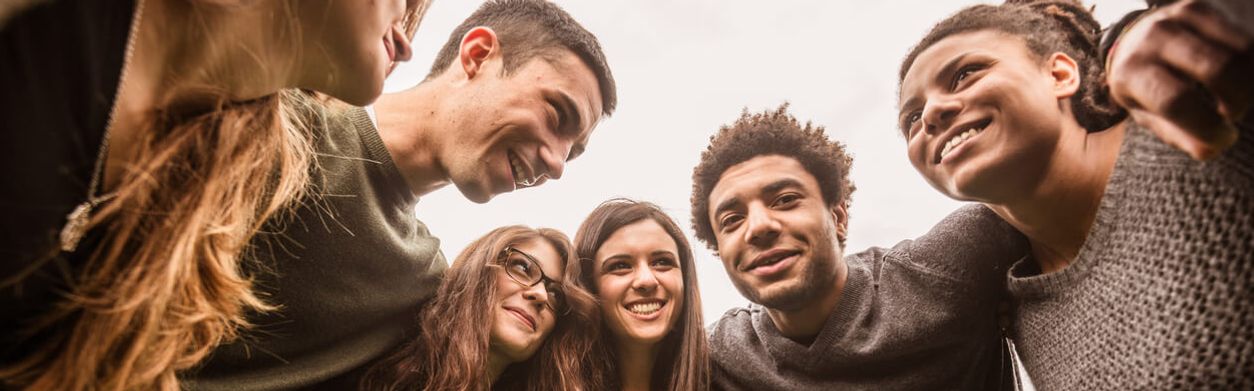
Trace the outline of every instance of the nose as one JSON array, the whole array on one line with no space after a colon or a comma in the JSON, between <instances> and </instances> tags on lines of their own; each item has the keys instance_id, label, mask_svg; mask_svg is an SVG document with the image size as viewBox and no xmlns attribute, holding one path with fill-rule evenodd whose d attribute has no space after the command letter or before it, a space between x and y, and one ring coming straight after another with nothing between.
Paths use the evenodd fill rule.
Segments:
<instances>
[{"instance_id":1,"label":"nose","mask_svg":"<svg viewBox=\"0 0 1254 391\"><path fill-rule=\"evenodd\" d=\"M540 283L522 290L522 295L524 299L539 306L544 306L548 301L548 293L544 283Z\"/></svg>"},{"instance_id":2,"label":"nose","mask_svg":"<svg viewBox=\"0 0 1254 391\"><path fill-rule=\"evenodd\" d=\"M760 204L753 204L749 208L746 220L747 227L746 232L746 242L751 245L761 248L770 247L779 235L780 229L779 222L773 217L765 206Z\"/></svg>"},{"instance_id":3,"label":"nose","mask_svg":"<svg viewBox=\"0 0 1254 391\"><path fill-rule=\"evenodd\" d=\"M650 292L656 289L658 285L658 282L651 267L641 267L636 269L631 286L633 290L644 293Z\"/></svg>"},{"instance_id":4,"label":"nose","mask_svg":"<svg viewBox=\"0 0 1254 391\"><path fill-rule=\"evenodd\" d=\"M941 97L934 99L930 99L923 111L922 117L925 131L930 134L934 134L949 128L954 119L962 109L962 105L959 100L947 97Z\"/></svg>"},{"instance_id":5,"label":"nose","mask_svg":"<svg viewBox=\"0 0 1254 391\"><path fill-rule=\"evenodd\" d=\"M412 47L401 26L398 25L393 27L393 39L395 48L395 57L394 62L406 62L412 58Z\"/></svg>"},{"instance_id":6,"label":"nose","mask_svg":"<svg viewBox=\"0 0 1254 391\"><path fill-rule=\"evenodd\" d=\"M560 179L564 171L565 162L573 143L566 141L556 141L557 145L547 146L541 150L540 157L545 165L545 169L543 172L547 178L555 180Z\"/></svg>"}]
</instances>

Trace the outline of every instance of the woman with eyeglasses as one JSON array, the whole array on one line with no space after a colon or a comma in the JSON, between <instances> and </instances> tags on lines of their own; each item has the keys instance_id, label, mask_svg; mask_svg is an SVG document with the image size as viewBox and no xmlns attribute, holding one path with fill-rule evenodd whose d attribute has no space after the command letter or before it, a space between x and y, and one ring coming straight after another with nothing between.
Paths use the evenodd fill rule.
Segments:
<instances>
[{"instance_id":1,"label":"woman with eyeglasses","mask_svg":"<svg viewBox=\"0 0 1254 391\"><path fill-rule=\"evenodd\" d=\"M574 259L573 248L565 235L553 229L508 226L496 229L469 245L453 262L433 299L421 311L419 320L423 334L413 337L411 342L371 368L362 381L362 390L477 390L500 389L540 390L588 390L581 377L583 356L574 353L586 351L594 339L583 325L592 324L595 307L592 297L568 278L567 267Z\"/></svg>"},{"instance_id":2,"label":"woman with eyeglasses","mask_svg":"<svg viewBox=\"0 0 1254 391\"><path fill-rule=\"evenodd\" d=\"M624 199L613 199L600 204L583 222L576 235L576 250L579 260L568 274L577 279L576 283L594 294L599 301L598 342L587 355L594 362L584 375L595 389L648 390L707 390L709 382L708 353L691 247L677 224L655 204Z\"/></svg>"}]
</instances>

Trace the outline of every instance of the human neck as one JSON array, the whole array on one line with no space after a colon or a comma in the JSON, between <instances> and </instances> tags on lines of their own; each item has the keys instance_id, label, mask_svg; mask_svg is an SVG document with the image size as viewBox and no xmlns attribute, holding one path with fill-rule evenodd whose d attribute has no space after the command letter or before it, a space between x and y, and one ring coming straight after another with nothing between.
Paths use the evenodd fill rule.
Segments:
<instances>
[{"instance_id":1,"label":"human neck","mask_svg":"<svg viewBox=\"0 0 1254 391\"><path fill-rule=\"evenodd\" d=\"M653 369L658 351L658 345L625 341L619 338L616 344L617 352L617 365L619 377L623 391L646 391L650 389Z\"/></svg>"},{"instance_id":2,"label":"human neck","mask_svg":"<svg viewBox=\"0 0 1254 391\"><path fill-rule=\"evenodd\" d=\"M297 43L284 41L293 22L282 1L243 2L237 5L196 7L187 2L163 0L147 0L127 81L130 94L150 108L162 104L184 104L186 99L201 99L196 89L212 87L213 98L221 96L232 101L245 101L274 93L283 88L298 86L301 77L295 65L301 63L290 48Z\"/></svg>"},{"instance_id":3,"label":"human neck","mask_svg":"<svg viewBox=\"0 0 1254 391\"><path fill-rule=\"evenodd\" d=\"M436 82L426 82L404 91L381 96L374 105L380 136L384 144L411 190L417 196L422 196L449 184L448 173L439 163L438 148L445 141L439 136L455 136L454 132L442 131L441 118L440 114L445 112L439 105L440 88Z\"/></svg>"},{"instance_id":4,"label":"human neck","mask_svg":"<svg viewBox=\"0 0 1254 391\"><path fill-rule=\"evenodd\" d=\"M811 344L820 332L841 299L847 278L847 266L842 260L838 259L835 282L828 291L816 300L795 309L786 310L767 308L767 313L780 331L782 335L796 342L807 345ZM837 257L841 257L838 252Z\"/></svg>"},{"instance_id":5,"label":"human neck","mask_svg":"<svg viewBox=\"0 0 1254 391\"><path fill-rule=\"evenodd\" d=\"M1099 132L1089 133L1077 124L1070 123L1049 168L1040 184L1025 196L1003 204L989 204L990 208L1029 239L1032 255L1044 273L1056 272L1066 267L1077 257L1095 219L1102 196L1115 164L1125 131L1123 123Z\"/></svg>"},{"instance_id":6,"label":"human neck","mask_svg":"<svg viewBox=\"0 0 1254 391\"><path fill-rule=\"evenodd\" d=\"M298 84L291 65L299 62L274 37L284 36L278 32L292 23L280 9L284 2L245 2L241 5L193 7L189 2L162 0L143 1L139 23L126 67L124 79L120 81L118 98L109 135L110 147L106 169L107 182L116 183L121 171L131 161L140 140L140 129L157 108L168 108L184 112L194 112L211 108L218 100L243 101L258 98Z\"/></svg>"},{"instance_id":7,"label":"human neck","mask_svg":"<svg viewBox=\"0 0 1254 391\"><path fill-rule=\"evenodd\" d=\"M496 352L490 352L488 358L487 373L492 383L496 381L510 364L513 364L503 355Z\"/></svg>"}]
</instances>

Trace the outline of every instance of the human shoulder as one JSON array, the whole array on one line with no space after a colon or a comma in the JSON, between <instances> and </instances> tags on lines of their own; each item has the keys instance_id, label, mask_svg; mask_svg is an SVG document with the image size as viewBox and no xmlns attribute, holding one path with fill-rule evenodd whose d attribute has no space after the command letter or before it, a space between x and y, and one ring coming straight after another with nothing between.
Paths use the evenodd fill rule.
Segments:
<instances>
[{"instance_id":1,"label":"human shoulder","mask_svg":"<svg viewBox=\"0 0 1254 391\"><path fill-rule=\"evenodd\" d=\"M716 321L707 327L707 334L711 345L738 342L756 333L753 322L755 317L763 315L764 308L758 305L751 304L745 307L734 307L728 310Z\"/></svg>"},{"instance_id":2,"label":"human shoulder","mask_svg":"<svg viewBox=\"0 0 1254 391\"><path fill-rule=\"evenodd\" d=\"M979 204L970 204L955 210L918 238L901 242L885 253L882 258L888 262L893 262L960 283L1002 278L1008 267L1029 252L1029 245L1025 237L986 206Z\"/></svg>"}]
</instances>

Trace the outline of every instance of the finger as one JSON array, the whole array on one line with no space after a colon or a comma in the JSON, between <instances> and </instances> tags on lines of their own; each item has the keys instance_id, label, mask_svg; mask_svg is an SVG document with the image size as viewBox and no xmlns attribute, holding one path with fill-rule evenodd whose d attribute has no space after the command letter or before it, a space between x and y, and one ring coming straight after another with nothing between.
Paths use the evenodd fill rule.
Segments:
<instances>
[{"instance_id":1,"label":"finger","mask_svg":"<svg viewBox=\"0 0 1254 391\"><path fill-rule=\"evenodd\" d=\"M1197 32L1203 37L1227 48L1239 52L1249 51L1254 42L1254 37L1248 33L1212 4L1207 1L1192 0L1180 2L1164 8L1162 21L1177 23Z\"/></svg>"},{"instance_id":2,"label":"finger","mask_svg":"<svg viewBox=\"0 0 1254 391\"><path fill-rule=\"evenodd\" d=\"M1205 139L1199 138L1197 132L1186 130L1166 118L1141 110L1135 110L1130 112L1131 119L1141 126L1150 130L1164 142L1184 152L1194 159L1199 160L1208 160L1214 158L1237 142L1238 132L1232 128L1218 130Z\"/></svg>"},{"instance_id":3,"label":"finger","mask_svg":"<svg viewBox=\"0 0 1254 391\"><path fill-rule=\"evenodd\" d=\"M1202 134L1225 125L1226 121L1218 112L1213 99L1208 93L1178 74L1162 66L1146 66L1137 72L1137 77L1127 80L1129 93L1138 104L1128 108L1133 109L1139 108L1166 118L1182 127Z\"/></svg>"},{"instance_id":4,"label":"finger","mask_svg":"<svg viewBox=\"0 0 1254 391\"><path fill-rule=\"evenodd\" d=\"M1254 77L1251 73L1254 69L1251 65L1250 58L1207 40L1193 32L1178 26L1164 26L1147 42L1161 42L1159 50L1161 60L1168 66L1191 79L1198 81L1217 98L1224 108L1222 112L1229 121L1238 118L1250 105L1254 97Z\"/></svg>"}]
</instances>

